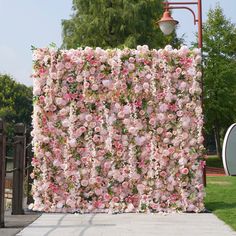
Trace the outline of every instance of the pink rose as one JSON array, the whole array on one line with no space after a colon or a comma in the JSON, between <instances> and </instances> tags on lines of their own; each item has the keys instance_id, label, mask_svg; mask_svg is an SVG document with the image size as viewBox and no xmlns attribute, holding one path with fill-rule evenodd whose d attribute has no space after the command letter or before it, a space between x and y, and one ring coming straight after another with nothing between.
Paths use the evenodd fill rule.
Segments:
<instances>
[{"instance_id":1,"label":"pink rose","mask_svg":"<svg viewBox=\"0 0 236 236\"><path fill-rule=\"evenodd\" d=\"M175 148L174 147L170 147L168 150L170 154L174 154L175 150Z\"/></svg>"},{"instance_id":2,"label":"pink rose","mask_svg":"<svg viewBox=\"0 0 236 236\"><path fill-rule=\"evenodd\" d=\"M57 107L55 105L51 104L49 107L49 110L53 112L56 111Z\"/></svg>"},{"instance_id":3,"label":"pink rose","mask_svg":"<svg viewBox=\"0 0 236 236\"><path fill-rule=\"evenodd\" d=\"M71 100L71 94L67 93L63 96L63 98L64 100L69 101Z\"/></svg>"},{"instance_id":4,"label":"pink rose","mask_svg":"<svg viewBox=\"0 0 236 236\"><path fill-rule=\"evenodd\" d=\"M173 120L177 117L173 114L168 114L168 118L169 120Z\"/></svg>"},{"instance_id":5,"label":"pink rose","mask_svg":"<svg viewBox=\"0 0 236 236\"><path fill-rule=\"evenodd\" d=\"M99 176L97 176L96 179L97 183L101 183L102 182L102 178Z\"/></svg>"},{"instance_id":6,"label":"pink rose","mask_svg":"<svg viewBox=\"0 0 236 236\"><path fill-rule=\"evenodd\" d=\"M141 195L142 193L143 195L144 189L145 191L145 186L143 184L139 184L137 185L137 189Z\"/></svg>"},{"instance_id":7,"label":"pink rose","mask_svg":"<svg viewBox=\"0 0 236 236\"><path fill-rule=\"evenodd\" d=\"M125 117L125 113L122 111L121 110L118 114L118 118L124 119L123 118Z\"/></svg>"},{"instance_id":8,"label":"pink rose","mask_svg":"<svg viewBox=\"0 0 236 236\"><path fill-rule=\"evenodd\" d=\"M122 151L117 151L116 155L117 153L117 156L121 157L123 153Z\"/></svg>"},{"instance_id":9,"label":"pink rose","mask_svg":"<svg viewBox=\"0 0 236 236\"><path fill-rule=\"evenodd\" d=\"M89 88L90 84L89 82L85 81L84 84L84 88Z\"/></svg>"},{"instance_id":10,"label":"pink rose","mask_svg":"<svg viewBox=\"0 0 236 236\"><path fill-rule=\"evenodd\" d=\"M93 91L97 91L99 87L97 84L93 84L91 87L91 88Z\"/></svg>"},{"instance_id":11,"label":"pink rose","mask_svg":"<svg viewBox=\"0 0 236 236\"><path fill-rule=\"evenodd\" d=\"M71 69L72 68L72 64L68 62L65 63L65 68L67 69Z\"/></svg>"},{"instance_id":12,"label":"pink rose","mask_svg":"<svg viewBox=\"0 0 236 236\"><path fill-rule=\"evenodd\" d=\"M165 115L163 113L159 113L157 114L157 118L160 122L164 122L165 118Z\"/></svg>"},{"instance_id":13,"label":"pink rose","mask_svg":"<svg viewBox=\"0 0 236 236\"><path fill-rule=\"evenodd\" d=\"M128 69L129 71L133 71L135 69L135 65L130 63L129 65L128 63Z\"/></svg>"},{"instance_id":14,"label":"pink rose","mask_svg":"<svg viewBox=\"0 0 236 236\"><path fill-rule=\"evenodd\" d=\"M131 110L130 106L126 105L126 107L125 105L123 111L124 113L125 114L130 114Z\"/></svg>"},{"instance_id":15,"label":"pink rose","mask_svg":"<svg viewBox=\"0 0 236 236\"><path fill-rule=\"evenodd\" d=\"M149 89L149 83L145 82L144 84L143 82L143 89Z\"/></svg>"},{"instance_id":16,"label":"pink rose","mask_svg":"<svg viewBox=\"0 0 236 236\"><path fill-rule=\"evenodd\" d=\"M136 130L136 128L135 127L131 127L128 129L129 133L134 134L135 134Z\"/></svg>"},{"instance_id":17,"label":"pink rose","mask_svg":"<svg viewBox=\"0 0 236 236\"><path fill-rule=\"evenodd\" d=\"M178 117L182 117L183 116L183 112L181 111L177 111L177 113L176 113Z\"/></svg>"},{"instance_id":18,"label":"pink rose","mask_svg":"<svg viewBox=\"0 0 236 236\"><path fill-rule=\"evenodd\" d=\"M105 193L103 197L105 201L110 201L111 197L110 195L111 194Z\"/></svg>"},{"instance_id":19,"label":"pink rose","mask_svg":"<svg viewBox=\"0 0 236 236\"><path fill-rule=\"evenodd\" d=\"M67 78L67 82L72 83L74 82L74 78L70 76L70 77Z\"/></svg>"},{"instance_id":20,"label":"pink rose","mask_svg":"<svg viewBox=\"0 0 236 236\"><path fill-rule=\"evenodd\" d=\"M156 124L156 118L150 118L149 123L150 124L153 126Z\"/></svg>"},{"instance_id":21,"label":"pink rose","mask_svg":"<svg viewBox=\"0 0 236 236\"><path fill-rule=\"evenodd\" d=\"M70 206L71 208L75 208L75 203L72 199L68 199L66 202L66 205Z\"/></svg>"},{"instance_id":22,"label":"pink rose","mask_svg":"<svg viewBox=\"0 0 236 236\"><path fill-rule=\"evenodd\" d=\"M100 136L95 134L92 139L94 143L95 142L96 143L100 141Z\"/></svg>"},{"instance_id":23,"label":"pink rose","mask_svg":"<svg viewBox=\"0 0 236 236\"><path fill-rule=\"evenodd\" d=\"M63 207L65 202L63 200L59 202L58 202L56 206L57 208L61 209Z\"/></svg>"},{"instance_id":24,"label":"pink rose","mask_svg":"<svg viewBox=\"0 0 236 236\"><path fill-rule=\"evenodd\" d=\"M44 102L45 98L45 97L41 95L39 98L40 102Z\"/></svg>"},{"instance_id":25,"label":"pink rose","mask_svg":"<svg viewBox=\"0 0 236 236\"><path fill-rule=\"evenodd\" d=\"M144 110L140 110L139 113L141 116L145 115L145 111Z\"/></svg>"},{"instance_id":26,"label":"pink rose","mask_svg":"<svg viewBox=\"0 0 236 236\"><path fill-rule=\"evenodd\" d=\"M93 115L87 114L85 118L87 122L88 120L88 122L92 121L93 117L91 116Z\"/></svg>"},{"instance_id":27,"label":"pink rose","mask_svg":"<svg viewBox=\"0 0 236 236\"><path fill-rule=\"evenodd\" d=\"M97 127L96 126L94 130L96 131L94 132L100 132L101 130L102 129L98 126Z\"/></svg>"},{"instance_id":28,"label":"pink rose","mask_svg":"<svg viewBox=\"0 0 236 236\"><path fill-rule=\"evenodd\" d=\"M135 62L135 58L134 57L130 57L129 60L130 63L134 63Z\"/></svg>"},{"instance_id":29,"label":"pink rose","mask_svg":"<svg viewBox=\"0 0 236 236\"><path fill-rule=\"evenodd\" d=\"M121 184L123 182L125 178L124 179L124 175L119 175L117 179Z\"/></svg>"},{"instance_id":30,"label":"pink rose","mask_svg":"<svg viewBox=\"0 0 236 236\"><path fill-rule=\"evenodd\" d=\"M170 153L168 152L170 151L166 149L165 150L164 149L162 153L164 156L168 156Z\"/></svg>"},{"instance_id":31,"label":"pink rose","mask_svg":"<svg viewBox=\"0 0 236 236\"><path fill-rule=\"evenodd\" d=\"M121 109L121 105L119 103L115 103L114 106L114 107L116 110L120 110Z\"/></svg>"},{"instance_id":32,"label":"pink rose","mask_svg":"<svg viewBox=\"0 0 236 236\"><path fill-rule=\"evenodd\" d=\"M79 74L76 78L76 81L80 83L81 82L85 79L80 75Z\"/></svg>"},{"instance_id":33,"label":"pink rose","mask_svg":"<svg viewBox=\"0 0 236 236\"><path fill-rule=\"evenodd\" d=\"M135 141L137 145L142 146L146 140L145 136L140 136L142 137L138 136L136 138L135 136Z\"/></svg>"},{"instance_id":34,"label":"pink rose","mask_svg":"<svg viewBox=\"0 0 236 236\"><path fill-rule=\"evenodd\" d=\"M98 209L104 208L105 205L103 204L101 200L96 201L94 203L94 207L96 208L100 208Z\"/></svg>"},{"instance_id":35,"label":"pink rose","mask_svg":"<svg viewBox=\"0 0 236 236\"><path fill-rule=\"evenodd\" d=\"M62 126L65 127L69 127L70 125L70 124L69 120L66 119L62 121Z\"/></svg>"},{"instance_id":36,"label":"pink rose","mask_svg":"<svg viewBox=\"0 0 236 236\"><path fill-rule=\"evenodd\" d=\"M107 171L108 170L111 168L111 162L108 161L104 163L104 167Z\"/></svg>"},{"instance_id":37,"label":"pink rose","mask_svg":"<svg viewBox=\"0 0 236 236\"><path fill-rule=\"evenodd\" d=\"M86 131L86 127L82 126L79 128L79 130L82 134L83 133Z\"/></svg>"},{"instance_id":38,"label":"pink rose","mask_svg":"<svg viewBox=\"0 0 236 236\"><path fill-rule=\"evenodd\" d=\"M162 130L164 129L160 127L158 128L157 128L156 132L157 130L157 134L162 134L164 130Z\"/></svg>"},{"instance_id":39,"label":"pink rose","mask_svg":"<svg viewBox=\"0 0 236 236\"><path fill-rule=\"evenodd\" d=\"M119 202L119 198L117 197L113 197L112 200L114 203L118 203Z\"/></svg>"},{"instance_id":40,"label":"pink rose","mask_svg":"<svg viewBox=\"0 0 236 236\"><path fill-rule=\"evenodd\" d=\"M179 74L183 71L182 70L179 66L178 68L175 69L177 70L175 70L177 74Z\"/></svg>"},{"instance_id":41,"label":"pink rose","mask_svg":"<svg viewBox=\"0 0 236 236\"><path fill-rule=\"evenodd\" d=\"M95 190L95 194L98 196L102 195L102 189L100 188L96 188Z\"/></svg>"},{"instance_id":42,"label":"pink rose","mask_svg":"<svg viewBox=\"0 0 236 236\"><path fill-rule=\"evenodd\" d=\"M67 103L64 99L60 98L56 98L55 101L56 105L60 105L59 106L63 105L63 106Z\"/></svg>"},{"instance_id":43,"label":"pink rose","mask_svg":"<svg viewBox=\"0 0 236 236\"><path fill-rule=\"evenodd\" d=\"M129 187L129 183L125 181L125 182L122 183L122 187L126 189L127 188Z\"/></svg>"},{"instance_id":44,"label":"pink rose","mask_svg":"<svg viewBox=\"0 0 236 236\"><path fill-rule=\"evenodd\" d=\"M161 103L159 108L160 112L166 112L168 109L168 105L164 103L163 103L162 104Z\"/></svg>"},{"instance_id":45,"label":"pink rose","mask_svg":"<svg viewBox=\"0 0 236 236\"><path fill-rule=\"evenodd\" d=\"M189 169L187 168L183 168L182 170L181 168L181 173L185 175L187 175L189 173Z\"/></svg>"},{"instance_id":46,"label":"pink rose","mask_svg":"<svg viewBox=\"0 0 236 236\"><path fill-rule=\"evenodd\" d=\"M88 180L83 179L81 182L81 186L85 187L88 186L88 182L89 184Z\"/></svg>"},{"instance_id":47,"label":"pink rose","mask_svg":"<svg viewBox=\"0 0 236 236\"><path fill-rule=\"evenodd\" d=\"M164 171L161 171L160 174L161 177L166 177L167 175L168 174Z\"/></svg>"},{"instance_id":48,"label":"pink rose","mask_svg":"<svg viewBox=\"0 0 236 236\"><path fill-rule=\"evenodd\" d=\"M111 87L109 86L113 83L112 82L111 80L102 80L102 83L104 87Z\"/></svg>"},{"instance_id":49,"label":"pink rose","mask_svg":"<svg viewBox=\"0 0 236 236\"><path fill-rule=\"evenodd\" d=\"M168 138L164 138L163 141L163 143L167 144L170 143L170 139Z\"/></svg>"},{"instance_id":50,"label":"pink rose","mask_svg":"<svg viewBox=\"0 0 236 236\"><path fill-rule=\"evenodd\" d=\"M76 139L72 139L69 141L69 145L72 147L76 147L77 145L77 140Z\"/></svg>"}]
</instances>

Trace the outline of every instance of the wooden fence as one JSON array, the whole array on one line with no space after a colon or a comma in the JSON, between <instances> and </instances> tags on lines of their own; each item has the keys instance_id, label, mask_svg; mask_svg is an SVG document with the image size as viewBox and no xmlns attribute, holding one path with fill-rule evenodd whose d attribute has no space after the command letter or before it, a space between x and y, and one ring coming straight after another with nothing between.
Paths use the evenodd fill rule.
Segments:
<instances>
[{"instance_id":1,"label":"wooden fence","mask_svg":"<svg viewBox=\"0 0 236 236\"><path fill-rule=\"evenodd\" d=\"M25 195L24 190L25 188L27 192L27 204L29 204L33 201L30 193L31 189L31 185L32 181L30 177L30 173L32 172L32 168L31 163L33 154L32 153L32 147L31 143L30 130L26 130L24 123L19 123L15 125L13 142L7 144L6 129L5 122L0 118L0 227L4 227L5 199L5 181L7 173L13 173L13 185L12 208L12 214L17 215L24 214L24 208L23 203ZM13 157L6 157L6 145L12 145L13 149ZM9 159L13 159L13 169L9 170L6 169L6 164Z\"/></svg>"}]
</instances>

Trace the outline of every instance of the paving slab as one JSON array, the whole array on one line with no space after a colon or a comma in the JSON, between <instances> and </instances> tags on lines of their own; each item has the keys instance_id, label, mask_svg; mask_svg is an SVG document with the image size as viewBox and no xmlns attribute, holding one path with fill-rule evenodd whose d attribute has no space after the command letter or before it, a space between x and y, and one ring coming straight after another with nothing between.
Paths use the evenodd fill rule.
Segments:
<instances>
[{"instance_id":1,"label":"paving slab","mask_svg":"<svg viewBox=\"0 0 236 236\"><path fill-rule=\"evenodd\" d=\"M168 236L236 236L236 232L234 231L228 226L214 215L209 213L191 214L186 213L174 214L135 214L131 213L125 214L117 214L115 215L107 214L48 214L44 213L37 220L17 234L17 236L154 236L155 235Z\"/></svg>"}]
</instances>

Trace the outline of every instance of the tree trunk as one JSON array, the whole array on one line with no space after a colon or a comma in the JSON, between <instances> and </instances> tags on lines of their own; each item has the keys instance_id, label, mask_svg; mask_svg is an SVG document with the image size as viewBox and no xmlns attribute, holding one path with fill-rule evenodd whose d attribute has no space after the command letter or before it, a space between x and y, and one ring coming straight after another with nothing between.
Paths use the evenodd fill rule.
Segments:
<instances>
[{"instance_id":1,"label":"tree trunk","mask_svg":"<svg viewBox=\"0 0 236 236\"><path fill-rule=\"evenodd\" d=\"M214 128L214 133L216 147L217 155L222 161L222 149L220 139L220 131L218 126L216 125Z\"/></svg>"}]
</instances>

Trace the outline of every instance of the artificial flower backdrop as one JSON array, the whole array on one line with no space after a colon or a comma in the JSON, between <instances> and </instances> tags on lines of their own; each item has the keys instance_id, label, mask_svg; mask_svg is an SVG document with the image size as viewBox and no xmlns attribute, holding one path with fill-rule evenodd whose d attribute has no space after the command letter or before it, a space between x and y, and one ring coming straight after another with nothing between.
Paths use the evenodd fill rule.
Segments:
<instances>
[{"instance_id":1,"label":"artificial flower backdrop","mask_svg":"<svg viewBox=\"0 0 236 236\"><path fill-rule=\"evenodd\" d=\"M137 49L124 49L104 50L100 48L93 49L88 47L74 50L58 50L54 48L43 48L34 50L34 89L33 140L35 156L33 160L34 171L31 175L34 179L33 190L34 204L30 206L33 210L52 212L141 212L201 211L204 207L203 200L202 169L203 165L202 156L203 145L202 128L203 123L200 97L201 93L200 82L201 77L200 66L201 58L199 49L190 50L186 47L182 47L178 50L173 49L169 46L159 50L149 50L147 46L138 46Z\"/></svg>"}]
</instances>

